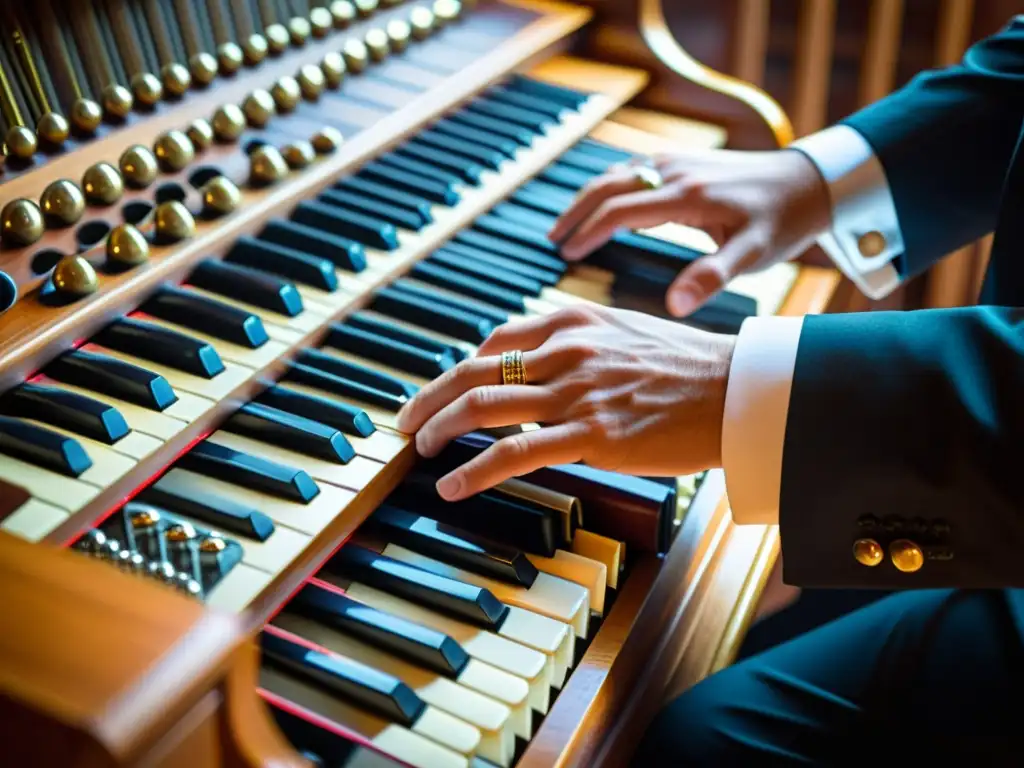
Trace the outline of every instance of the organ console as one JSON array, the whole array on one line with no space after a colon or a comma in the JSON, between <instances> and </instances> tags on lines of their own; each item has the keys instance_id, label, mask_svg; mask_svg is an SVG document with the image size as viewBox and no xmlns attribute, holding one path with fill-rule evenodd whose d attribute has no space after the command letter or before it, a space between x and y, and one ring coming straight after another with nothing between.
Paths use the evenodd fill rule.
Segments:
<instances>
[{"instance_id":1,"label":"organ console","mask_svg":"<svg viewBox=\"0 0 1024 768\"><path fill-rule=\"evenodd\" d=\"M728 662L778 549L773 529L732 527L720 471L666 482L571 466L548 468L457 504L442 503L432 486L445 468L485 448L493 435L467 434L434 460L418 460L409 439L394 429L396 412L418 387L471 355L497 324L590 301L661 312L663 289L682 264L714 245L701 233L677 227L622 233L584 264L569 267L544 234L580 187L607 167L673 143L615 118L646 85L647 71L570 56L575 34L601 24L601 9L544 0L92 0L15 0L0 7L0 573L0 731L5 764L25 766L532 766L620 764L673 680L684 685ZM739 280L691 322L728 332L753 313L822 311L835 282L830 271L785 266ZM723 138L715 127L690 124L691 145L711 146Z\"/></svg>"}]
</instances>

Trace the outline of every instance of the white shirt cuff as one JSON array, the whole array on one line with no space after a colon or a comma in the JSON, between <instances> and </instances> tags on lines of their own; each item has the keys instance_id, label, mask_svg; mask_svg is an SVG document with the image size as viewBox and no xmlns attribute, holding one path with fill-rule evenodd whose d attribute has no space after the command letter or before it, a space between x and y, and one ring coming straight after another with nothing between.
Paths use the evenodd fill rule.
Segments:
<instances>
[{"instance_id":1,"label":"white shirt cuff","mask_svg":"<svg viewBox=\"0 0 1024 768\"><path fill-rule=\"evenodd\" d=\"M904 252L904 243L893 199L883 167L869 144L859 132L847 125L837 125L802 138L788 145L809 157L819 169L829 189L832 207L832 229L819 239L819 243L836 265L860 290L873 299L881 299L897 287L903 280L892 262Z\"/></svg>"},{"instance_id":2,"label":"white shirt cuff","mask_svg":"<svg viewBox=\"0 0 1024 768\"><path fill-rule=\"evenodd\" d=\"M734 350L727 387L722 430L722 457L728 498L736 524L778 524L784 442L789 402L803 317L751 317L743 323Z\"/></svg>"}]
</instances>

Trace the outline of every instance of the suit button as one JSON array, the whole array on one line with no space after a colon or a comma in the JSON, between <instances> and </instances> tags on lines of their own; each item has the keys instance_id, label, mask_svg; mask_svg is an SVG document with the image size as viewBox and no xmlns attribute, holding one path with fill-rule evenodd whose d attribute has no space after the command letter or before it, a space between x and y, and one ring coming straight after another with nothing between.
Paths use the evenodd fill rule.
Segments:
<instances>
[{"instance_id":1,"label":"suit button","mask_svg":"<svg viewBox=\"0 0 1024 768\"><path fill-rule=\"evenodd\" d=\"M884 236L879 231L870 231L858 237L858 248L861 254L865 257L874 257L880 255L886 247L886 241Z\"/></svg>"},{"instance_id":2,"label":"suit button","mask_svg":"<svg viewBox=\"0 0 1024 768\"><path fill-rule=\"evenodd\" d=\"M879 543L872 539L860 539L855 542L853 549L854 557L860 564L871 567L876 566L881 563L884 556L883 550Z\"/></svg>"},{"instance_id":3,"label":"suit button","mask_svg":"<svg viewBox=\"0 0 1024 768\"><path fill-rule=\"evenodd\" d=\"M924 558L922 550L915 542L905 539L899 539L890 543L889 552L894 566L900 571L906 573L912 573L917 571L923 566Z\"/></svg>"}]
</instances>

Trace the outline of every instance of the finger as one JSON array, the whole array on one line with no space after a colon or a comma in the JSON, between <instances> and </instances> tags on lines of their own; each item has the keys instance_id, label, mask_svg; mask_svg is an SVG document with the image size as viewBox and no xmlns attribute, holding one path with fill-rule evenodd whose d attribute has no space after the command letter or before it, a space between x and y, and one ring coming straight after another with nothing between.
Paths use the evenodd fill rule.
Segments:
<instances>
[{"instance_id":1,"label":"finger","mask_svg":"<svg viewBox=\"0 0 1024 768\"><path fill-rule=\"evenodd\" d=\"M562 255L568 260L579 260L606 242L620 229L656 226L678 218L680 207L677 188L665 186L655 190L643 190L620 195L607 199L589 215L561 245Z\"/></svg>"},{"instance_id":2,"label":"finger","mask_svg":"<svg viewBox=\"0 0 1024 768\"><path fill-rule=\"evenodd\" d=\"M398 413L396 425L400 431L410 434L418 430L432 416L466 392L474 388L502 384L501 356L479 356L464 361L424 386ZM529 351L524 353L523 361L530 382L537 383L545 381L563 371L565 366L560 351Z\"/></svg>"},{"instance_id":3,"label":"finger","mask_svg":"<svg viewBox=\"0 0 1024 768\"><path fill-rule=\"evenodd\" d=\"M416 447L419 454L425 457L435 457L452 439L477 430L530 423L555 421L560 417L558 399L552 390L545 387L524 385L496 385L471 389L430 417L416 434Z\"/></svg>"},{"instance_id":4,"label":"finger","mask_svg":"<svg viewBox=\"0 0 1024 768\"><path fill-rule=\"evenodd\" d=\"M690 315L723 289L731 279L741 273L760 254L760 238L749 228L740 232L722 246L717 252L697 259L679 274L670 286L666 298L666 304L670 313L678 317Z\"/></svg>"},{"instance_id":5,"label":"finger","mask_svg":"<svg viewBox=\"0 0 1024 768\"><path fill-rule=\"evenodd\" d=\"M517 350L527 351L537 349L557 332L572 327L583 325L593 320L593 312L580 307L571 307L548 314L507 323L500 326L478 347L478 356L495 355L506 351Z\"/></svg>"},{"instance_id":6,"label":"finger","mask_svg":"<svg viewBox=\"0 0 1024 768\"><path fill-rule=\"evenodd\" d=\"M586 446L586 431L578 421L509 436L498 441L468 462L440 479L437 484L437 492L446 500L457 501L492 487L508 479L526 474L547 466L577 462L582 459Z\"/></svg>"},{"instance_id":7,"label":"finger","mask_svg":"<svg viewBox=\"0 0 1024 768\"><path fill-rule=\"evenodd\" d=\"M641 189L642 185L634 170L629 165L613 168L585 185L571 205L559 218L550 231L548 237L552 242L559 243L564 239L599 206L606 200L612 197Z\"/></svg>"}]
</instances>

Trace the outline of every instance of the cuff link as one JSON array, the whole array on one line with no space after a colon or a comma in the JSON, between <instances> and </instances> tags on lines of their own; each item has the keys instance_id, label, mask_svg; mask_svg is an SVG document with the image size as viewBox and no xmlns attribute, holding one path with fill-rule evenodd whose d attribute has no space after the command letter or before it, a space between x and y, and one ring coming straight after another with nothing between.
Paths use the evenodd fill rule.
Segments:
<instances>
[{"instance_id":1,"label":"cuff link","mask_svg":"<svg viewBox=\"0 0 1024 768\"><path fill-rule=\"evenodd\" d=\"M878 256L885 250L887 243L885 237L881 232L872 230L860 236L857 241L860 254L866 258L870 258Z\"/></svg>"},{"instance_id":2,"label":"cuff link","mask_svg":"<svg viewBox=\"0 0 1024 768\"><path fill-rule=\"evenodd\" d=\"M920 546L914 542L907 539L899 539L890 543L889 552L893 565L900 571L904 573L914 573L922 568L924 561L924 555Z\"/></svg>"},{"instance_id":3,"label":"cuff link","mask_svg":"<svg viewBox=\"0 0 1024 768\"><path fill-rule=\"evenodd\" d=\"M884 558L884 551L880 544L873 539L859 539L854 544L853 551L854 557L857 562L865 566L872 567L879 565Z\"/></svg>"}]
</instances>

